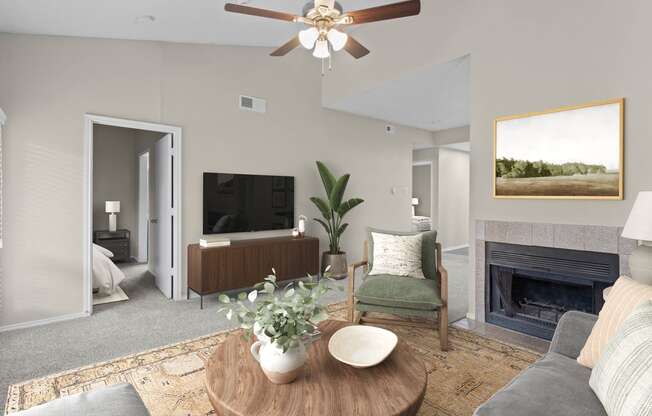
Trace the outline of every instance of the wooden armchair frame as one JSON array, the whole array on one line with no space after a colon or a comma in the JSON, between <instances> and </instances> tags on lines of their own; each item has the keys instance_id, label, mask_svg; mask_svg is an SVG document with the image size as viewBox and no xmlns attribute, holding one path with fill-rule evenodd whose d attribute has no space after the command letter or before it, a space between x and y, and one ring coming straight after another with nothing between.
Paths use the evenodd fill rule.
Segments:
<instances>
[{"instance_id":1,"label":"wooden armchair frame","mask_svg":"<svg viewBox=\"0 0 652 416\"><path fill-rule=\"evenodd\" d=\"M437 324L425 319L413 320L365 317L365 312L359 312L355 310L355 305L357 301L355 298L355 273L358 268L363 268L363 272L366 274L369 268L368 257L368 242L364 241L363 260L349 265L348 272L349 281L348 284L348 296L349 318L351 322L388 324L390 325L394 324L432 328L437 328ZM442 248L440 243L435 243L436 249L436 264L437 270L440 275L440 295L442 300L442 304L438 311L438 322L440 341L440 349L445 352L448 348L448 271L443 267L442 260Z\"/></svg>"}]
</instances>

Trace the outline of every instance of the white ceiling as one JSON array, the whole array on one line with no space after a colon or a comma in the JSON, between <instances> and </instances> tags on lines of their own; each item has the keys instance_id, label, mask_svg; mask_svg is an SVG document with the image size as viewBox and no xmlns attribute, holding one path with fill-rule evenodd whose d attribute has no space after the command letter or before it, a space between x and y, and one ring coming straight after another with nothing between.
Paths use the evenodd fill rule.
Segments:
<instances>
[{"instance_id":1,"label":"white ceiling","mask_svg":"<svg viewBox=\"0 0 652 416\"><path fill-rule=\"evenodd\" d=\"M388 81L374 88L352 96L345 97L329 108L399 124L431 131L435 131L464 126L470 124L470 104L469 100L470 76L470 59L468 55L449 62L405 74L398 79Z\"/></svg>"},{"instance_id":2,"label":"white ceiling","mask_svg":"<svg viewBox=\"0 0 652 416\"><path fill-rule=\"evenodd\" d=\"M239 15L223 11L225 0L0 0L0 32L56 35L120 39L153 40L161 41L253 46L280 46L296 33L302 25L251 16ZM307 0L233 0L235 2L252 6L299 14ZM345 10L355 10L394 2L391 0L340 0ZM145 15L155 16L155 21L151 23L136 23L136 18Z\"/></svg>"}]
</instances>

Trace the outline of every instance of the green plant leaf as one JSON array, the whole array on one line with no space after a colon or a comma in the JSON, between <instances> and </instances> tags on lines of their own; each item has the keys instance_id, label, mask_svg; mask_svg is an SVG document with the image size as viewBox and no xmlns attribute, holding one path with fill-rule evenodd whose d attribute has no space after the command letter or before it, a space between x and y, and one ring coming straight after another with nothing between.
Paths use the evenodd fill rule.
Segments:
<instances>
[{"instance_id":1,"label":"green plant leaf","mask_svg":"<svg viewBox=\"0 0 652 416\"><path fill-rule=\"evenodd\" d=\"M337 212L342 202L343 197L347 187L350 176L349 174L345 174L337 180L337 181L329 194L329 198L330 206L333 210Z\"/></svg>"},{"instance_id":2,"label":"green plant leaf","mask_svg":"<svg viewBox=\"0 0 652 416\"><path fill-rule=\"evenodd\" d=\"M226 295L224 294L220 294L218 297L218 301L225 304L231 303L231 302L230 298Z\"/></svg>"},{"instance_id":3,"label":"green plant leaf","mask_svg":"<svg viewBox=\"0 0 652 416\"><path fill-rule=\"evenodd\" d=\"M336 180L334 176L322 161L316 161L318 171L320 175L327 195L331 195L330 194L334 186L335 186Z\"/></svg>"},{"instance_id":4,"label":"green plant leaf","mask_svg":"<svg viewBox=\"0 0 652 416\"><path fill-rule=\"evenodd\" d=\"M317 197L311 197L310 200L315 204L326 221L327 221L331 220L332 216L331 212L331 208L327 202L321 198Z\"/></svg>"},{"instance_id":5,"label":"green plant leaf","mask_svg":"<svg viewBox=\"0 0 652 416\"><path fill-rule=\"evenodd\" d=\"M329 225L323 221L319 219L315 218L314 219L315 221L322 225L326 232L326 233L330 235L331 234L331 230Z\"/></svg>"},{"instance_id":6,"label":"green plant leaf","mask_svg":"<svg viewBox=\"0 0 652 416\"><path fill-rule=\"evenodd\" d=\"M243 301L247 299L247 293L243 292L238 294L238 300Z\"/></svg>"},{"instance_id":7,"label":"green plant leaf","mask_svg":"<svg viewBox=\"0 0 652 416\"><path fill-rule=\"evenodd\" d=\"M344 232L347 228L349 224L348 223L344 223L338 228L337 232L337 236L340 237Z\"/></svg>"},{"instance_id":8,"label":"green plant leaf","mask_svg":"<svg viewBox=\"0 0 652 416\"><path fill-rule=\"evenodd\" d=\"M340 217L344 217L350 210L364 202L364 200L359 198L353 198L341 203L341 204L338 209L337 212Z\"/></svg>"}]
</instances>

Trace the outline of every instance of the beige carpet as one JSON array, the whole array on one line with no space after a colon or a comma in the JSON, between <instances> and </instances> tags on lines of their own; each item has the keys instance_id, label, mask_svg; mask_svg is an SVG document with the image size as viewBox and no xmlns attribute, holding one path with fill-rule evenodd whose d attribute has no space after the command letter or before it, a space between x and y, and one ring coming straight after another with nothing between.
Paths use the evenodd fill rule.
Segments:
<instances>
[{"instance_id":1,"label":"beige carpet","mask_svg":"<svg viewBox=\"0 0 652 416\"><path fill-rule=\"evenodd\" d=\"M5 414L16 412L64 396L90 390L117 383L128 382L136 388L153 416L207 415L214 414L204 390L204 364L217 344L222 342L233 331L227 331L208 336L73 370L10 386L6 405ZM414 348L416 357L424 361L429 374L427 391L423 406L418 414L422 416L462 416L471 415L475 408L539 357L537 353L482 337L470 332L451 327L449 331L450 347L449 352L440 352L437 334L434 330L393 325L392 330L403 340ZM331 319L344 319L344 311L340 305L332 305Z\"/></svg>"}]
</instances>

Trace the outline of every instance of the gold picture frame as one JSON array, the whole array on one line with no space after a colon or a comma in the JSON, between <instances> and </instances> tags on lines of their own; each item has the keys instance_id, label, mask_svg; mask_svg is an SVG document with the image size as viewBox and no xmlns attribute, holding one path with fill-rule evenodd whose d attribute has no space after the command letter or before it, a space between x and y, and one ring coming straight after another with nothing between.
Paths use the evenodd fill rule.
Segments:
<instances>
[{"instance_id":1,"label":"gold picture frame","mask_svg":"<svg viewBox=\"0 0 652 416\"><path fill-rule=\"evenodd\" d=\"M624 196L624 98L616 98L542 111L494 118L493 127L493 197L497 199L575 199L598 200L622 200ZM593 160L573 160L572 154L582 153L582 149L591 149ZM601 141L602 146L581 147L581 143L590 140L591 131ZM553 160L544 160L543 156L532 159L527 155L537 151L539 149ZM578 139L576 144L563 137L564 127L571 138L574 130ZM567 149L550 149L559 144L566 145ZM510 141L513 145L511 150L505 150L500 146L509 147ZM616 144L619 150L613 155ZM583 127L582 122L589 124ZM596 162L596 159L607 163ZM617 162L617 173L614 168Z\"/></svg>"}]
</instances>

